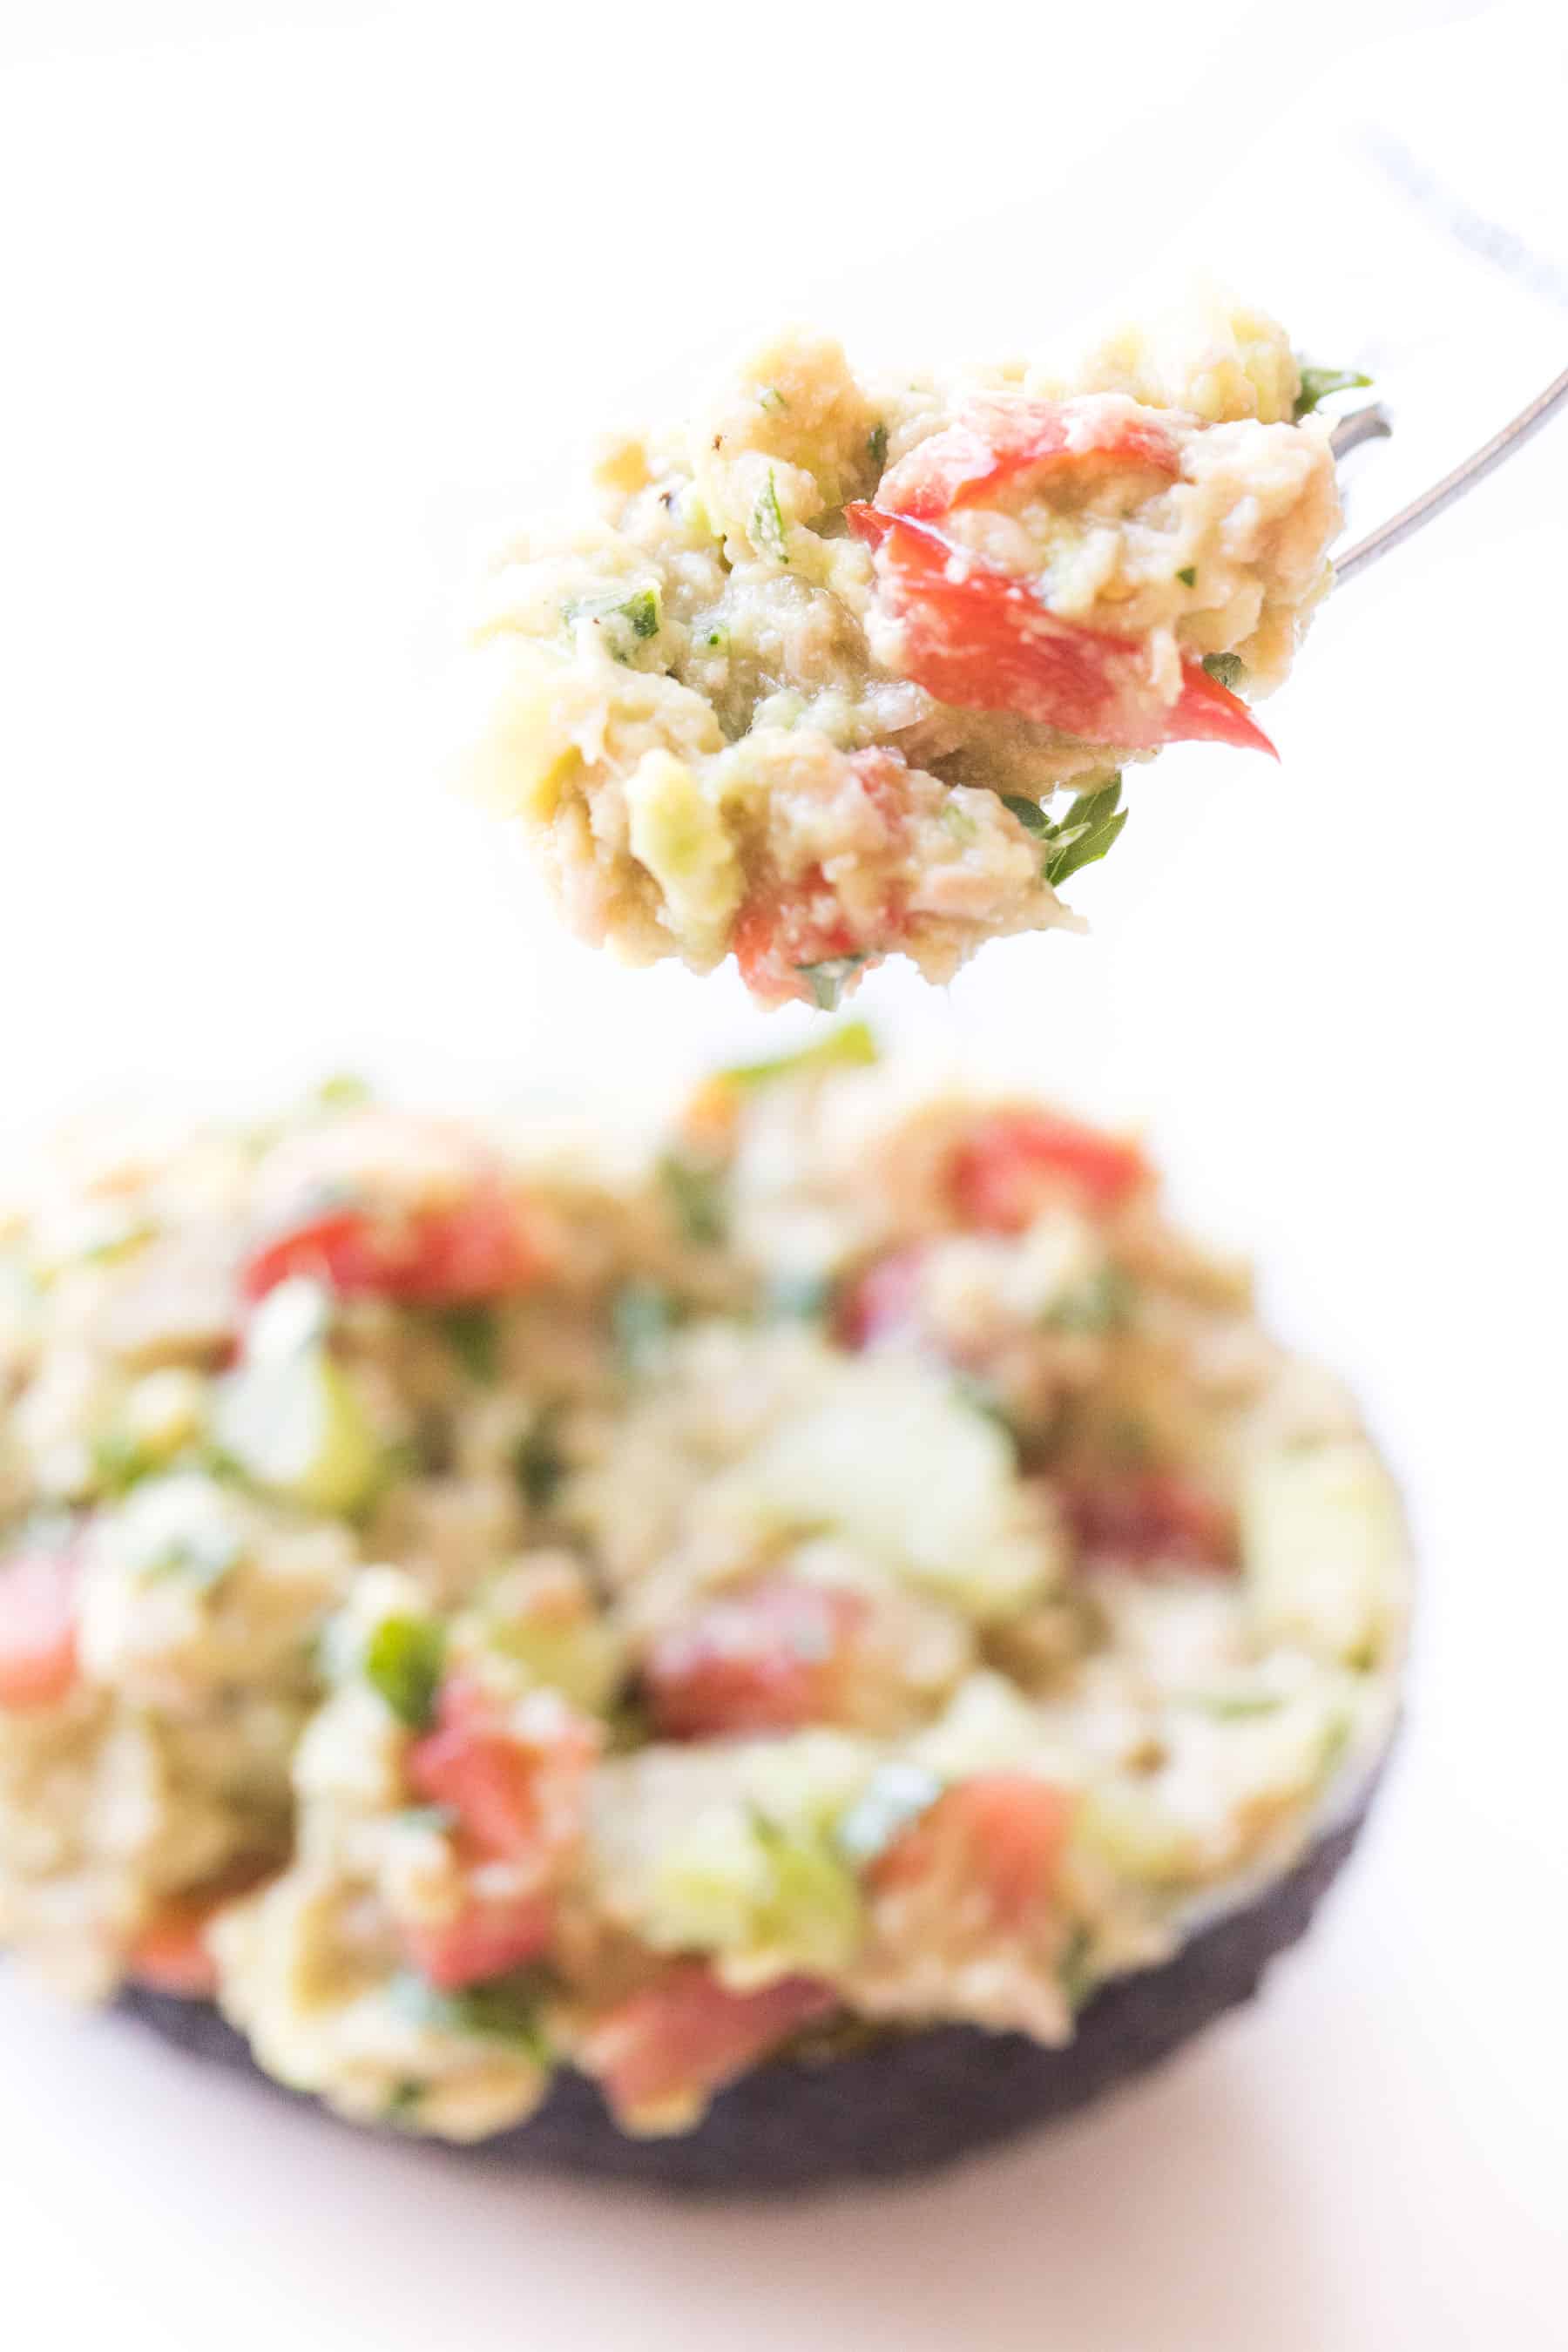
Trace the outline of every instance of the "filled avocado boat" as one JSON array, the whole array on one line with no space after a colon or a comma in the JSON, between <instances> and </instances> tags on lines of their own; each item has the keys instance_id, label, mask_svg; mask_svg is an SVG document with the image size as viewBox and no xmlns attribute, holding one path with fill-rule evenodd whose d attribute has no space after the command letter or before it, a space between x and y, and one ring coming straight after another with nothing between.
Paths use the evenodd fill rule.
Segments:
<instances>
[{"instance_id":1,"label":"filled avocado boat","mask_svg":"<svg viewBox=\"0 0 1568 2352\"><path fill-rule=\"evenodd\" d=\"M1265 1335L1244 1272L1172 1225L1142 1147L1014 1096L914 1095L856 1024L795 1055L719 1073L652 1148L555 1118L471 1125L331 1096L281 1126L123 1150L38 1184L5 1226L0 1285L0 1939L79 1996L129 1995L180 2039L233 2051L352 2119L566 2163L734 2186L925 2161L1078 2101L1250 1990L1268 1954L1298 1933L1365 1803L1396 1717L1409 1581L1397 1501L1344 1392Z\"/></svg>"},{"instance_id":2,"label":"filled avocado boat","mask_svg":"<svg viewBox=\"0 0 1568 2352\"><path fill-rule=\"evenodd\" d=\"M833 1004L865 971L893 952L943 982L989 937L1082 923L1058 893L1121 832L1121 770L1171 741L1203 740L1271 751L1249 703L1279 684L1331 575L1326 552L1341 520L1323 393L1365 380L1301 368L1273 320L1215 293L1045 361L883 378L862 377L830 338L786 331L755 353L684 428L615 440L598 466L601 518L572 531L532 530L502 549L476 603L465 661L464 767L477 793L522 826L573 928L636 964L672 956L704 972L731 955L756 999Z\"/></svg>"}]
</instances>

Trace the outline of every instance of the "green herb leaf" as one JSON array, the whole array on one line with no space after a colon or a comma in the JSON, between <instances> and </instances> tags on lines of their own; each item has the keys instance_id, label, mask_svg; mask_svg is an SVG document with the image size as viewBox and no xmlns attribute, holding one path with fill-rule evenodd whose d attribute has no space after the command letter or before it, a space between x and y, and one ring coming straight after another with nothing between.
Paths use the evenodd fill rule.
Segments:
<instances>
[{"instance_id":1,"label":"green herb leaf","mask_svg":"<svg viewBox=\"0 0 1568 2352\"><path fill-rule=\"evenodd\" d=\"M650 583L626 595L601 594L573 601L564 609L568 623L588 618L604 627L616 659L627 660L635 643L657 636L662 624L658 586Z\"/></svg>"},{"instance_id":2,"label":"green herb leaf","mask_svg":"<svg viewBox=\"0 0 1568 2352\"><path fill-rule=\"evenodd\" d=\"M1056 887L1081 868L1104 857L1124 827L1128 812L1119 809L1122 781L1120 775L1099 792L1076 798L1063 821L1047 835L1055 845L1045 862L1045 878Z\"/></svg>"},{"instance_id":3,"label":"green herb leaf","mask_svg":"<svg viewBox=\"0 0 1568 2352\"><path fill-rule=\"evenodd\" d=\"M704 633L702 641L706 647L728 654L731 643L730 629L723 624L714 624Z\"/></svg>"},{"instance_id":4,"label":"green herb leaf","mask_svg":"<svg viewBox=\"0 0 1568 2352\"><path fill-rule=\"evenodd\" d=\"M774 470L770 467L765 488L757 499L752 512L751 535L754 547L782 564L788 565L788 537L778 499Z\"/></svg>"},{"instance_id":5,"label":"green herb leaf","mask_svg":"<svg viewBox=\"0 0 1568 2352\"><path fill-rule=\"evenodd\" d=\"M722 1084L749 1091L782 1080L813 1076L835 1067L870 1066L879 1057L874 1034L866 1022L851 1019L801 1051L752 1063L728 1066L715 1075Z\"/></svg>"},{"instance_id":6,"label":"green herb leaf","mask_svg":"<svg viewBox=\"0 0 1568 2352\"><path fill-rule=\"evenodd\" d=\"M468 1304L437 1310L436 1320L442 1334L472 1379L480 1385L493 1386L499 1374L500 1327L494 1309L480 1304Z\"/></svg>"},{"instance_id":7,"label":"green herb leaf","mask_svg":"<svg viewBox=\"0 0 1568 2352\"><path fill-rule=\"evenodd\" d=\"M657 588L650 585L636 592L617 608L628 620L635 636L640 640L651 638L658 634L660 626L659 599Z\"/></svg>"},{"instance_id":8,"label":"green herb leaf","mask_svg":"<svg viewBox=\"0 0 1568 2352\"><path fill-rule=\"evenodd\" d=\"M1091 1962L1093 1938L1089 1931L1080 1927L1071 1931L1063 1950L1058 1968L1058 1979L1069 2006L1075 2012L1081 2008L1093 1989L1094 1979Z\"/></svg>"},{"instance_id":9,"label":"green herb leaf","mask_svg":"<svg viewBox=\"0 0 1568 2352\"><path fill-rule=\"evenodd\" d=\"M1179 582L1189 588L1195 587L1196 571L1194 566L1179 568L1175 575Z\"/></svg>"},{"instance_id":10,"label":"green herb leaf","mask_svg":"<svg viewBox=\"0 0 1568 2352\"><path fill-rule=\"evenodd\" d=\"M515 1449L512 1459L514 1474L524 1496L533 1509L547 1510L566 1473L567 1465L557 1440L559 1412L548 1407L539 1413Z\"/></svg>"},{"instance_id":11,"label":"green herb leaf","mask_svg":"<svg viewBox=\"0 0 1568 2352\"><path fill-rule=\"evenodd\" d=\"M861 951L839 957L795 966L795 970L807 980L813 1001L818 1010L831 1012L838 1010L844 986L847 979L868 961L867 952Z\"/></svg>"},{"instance_id":12,"label":"green herb leaf","mask_svg":"<svg viewBox=\"0 0 1568 2352\"><path fill-rule=\"evenodd\" d=\"M365 1676L400 1722L414 1731L426 1730L432 1717L445 1656L445 1633L436 1621L395 1614L381 1621L364 1646L363 1667Z\"/></svg>"},{"instance_id":13,"label":"green herb leaf","mask_svg":"<svg viewBox=\"0 0 1568 2352\"><path fill-rule=\"evenodd\" d=\"M1368 374L1354 371L1319 366L1304 362L1299 362L1300 388L1294 407L1293 419L1298 422L1316 410L1321 401L1345 390L1369 388L1373 380Z\"/></svg>"},{"instance_id":14,"label":"green herb leaf","mask_svg":"<svg viewBox=\"0 0 1568 2352\"><path fill-rule=\"evenodd\" d=\"M1002 795L1003 803L1029 833L1037 838L1050 837L1054 830L1042 807L1035 802L1016 795Z\"/></svg>"},{"instance_id":15,"label":"green herb leaf","mask_svg":"<svg viewBox=\"0 0 1568 2352\"><path fill-rule=\"evenodd\" d=\"M879 476L886 465L889 443L888 428L885 422L879 420L873 427L868 436L868 452L872 464Z\"/></svg>"},{"instance_id":16,"label":"green herb leaf","mask_svg":"<svg viewBox=\"0 0 1568 2352\"><path fill-rule=\"evenodd\" d=\"M787 398L776 385L769 384L760 388L757 395L760 405L765 410L775 412L787 409L789 404Z\"/></svg>"},{"instance_id":17,"label":"green herb leaf","mask_svg":"<svg viewBox=\"0 0 1568 2352\"><path fill-rule=\"evenodd\" d=\"M1234 691L1246 677L1246 667L1240 656L1233 652L1209 654L1203 657L1202 666L1205 672L1228 689Z\"/></svg>"},{"instance_id":18,"label":"green herb leaf","mask_svg":"<svg viewBox=\"0 0 1568 2352\"><path fill-rule=\"evenodd\" d=\"M422 2027L502 2043L548 2066L553 2058L538 2014L543 1984L537 1973L525 1971L453 1992L444 1992L412 1971L403 1971L392 1980L388 1994L403 2015Z\"/></svg>"},{"instance_id":19,"label":"green herb leaf","mask_svg":"<svg viewBox=\"0 0 1568 2352\"><path fill-rule=\"evenodd\" d=\"M121 1431L111 1431L95 1438L90 1448L94 1485L100 1495L120 1495L128 1491L138 1480L161 1465L157 1458L139 1441Z\"/></svg>"},{"instance_id":20,"label":"green herb leaf","mask_svg":"<svg viewBox=\"0 0 1568 2352\"><path fill-rule=\"evenodd\" d=\"M665 1155L658 1163L657 1175L686 1239L697 1246L713 1246L724 1242L728 1223L723 1171L699 1165L675 1153Z\"/></svg>"}]
</instances>

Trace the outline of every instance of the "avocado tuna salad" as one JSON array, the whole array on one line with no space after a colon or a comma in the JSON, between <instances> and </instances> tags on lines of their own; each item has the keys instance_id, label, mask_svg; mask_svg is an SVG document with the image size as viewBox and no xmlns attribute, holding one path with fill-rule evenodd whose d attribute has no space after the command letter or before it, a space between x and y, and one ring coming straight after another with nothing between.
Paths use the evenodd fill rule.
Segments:
<instances>
[{"instance_id":1,"label":"avocado tuna salad","mask_svg":"<svg viewBox=\"0 0 1568 2352\"><path fill-rule=\"evenodd\" d=\"M139 1988L217 2006L266 2074L356 2120L467 2142L512 2130L552 2096L602 2095L615 2137L677 2135L802 2051L848 2081L867 2044L966 2030L1069 2056L1079 2020L1277 1891L1364 1798L1396 1718L1409 1582L1398 1502L1350 1402L1260 1328L1245 1269L1173 1225L1142 1145L1007 1093L917 1093L854 1024L793 1055L715 1075L655 1141L555 1115L469 1123L329 1094L284 1123L122 1145L49 1171L0 1224L0 1942L80 1998Z\"/></svg>"},{"instance_id":2,"label":"avocado tuna salad","mask_svg":"<svg viewBox=\"0 0 1568 2352\"><path fill-rule=\"evenodd\" d=\"M895 952L942 982L988 938L1081 923L1058 892L1121 832L1122 769L1169 741L1204 740L1272 751L1248 705L1279 683L1331 572L1326 554L1341 519L1320 371L1302 370L1272 320L1214 292L1167 317L1100 336L1051 361L863 379L830 338L787 331L755 353L684 429L613 441L597 466L601 519L575 530L531 531L502 549L474 604L463 664L462 766L475 793L523 828L572 928L635 965L673 956L705 972L731 955L756 999L835 1004L865 971Z\"/></svg>"}]
</instances>

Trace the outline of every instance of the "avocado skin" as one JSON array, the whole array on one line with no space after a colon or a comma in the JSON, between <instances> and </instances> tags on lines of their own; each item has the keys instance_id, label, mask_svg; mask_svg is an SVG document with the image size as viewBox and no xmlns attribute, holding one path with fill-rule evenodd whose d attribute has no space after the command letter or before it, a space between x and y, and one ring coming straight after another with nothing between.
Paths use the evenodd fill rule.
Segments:
<instances>
[{"instance_id":1,"label":"avocado skin","mask_svg":"<svg viewBox=\"0 0 1568 2352\"><path fill-rule=\"evenodd\" d=\"M1083 2008L1072 2044L1047 2050L1021 2035L954 2025L895 2034L827 2061L777 2059L721 2093L701 2125L682 2137L633 2139L616 2127L592 2082L563 2068L543 2106L527 2123L471 2147L417 2140L437 2159L495 2169L542 2169L623 2181L669 2192L711 2198L803 2193L849 2179L882 2179L930 2169L1070 2115L1167 2057L1220 2016L1255 1996L1273 1958L1301 1938L1355 1843L1376 1789L1382 1766L1349 1817L1317 1842L1291 1871L1249 1905L1199 1931L1171 1960L1106 1985ZM243 2039L208 2005L131 1987L117 2005L196 2058L248 2073L277 2096L313 2105L258 2073ZM336 2129L363 2130L326 2117Z\"/></svg>"}]
</instances>

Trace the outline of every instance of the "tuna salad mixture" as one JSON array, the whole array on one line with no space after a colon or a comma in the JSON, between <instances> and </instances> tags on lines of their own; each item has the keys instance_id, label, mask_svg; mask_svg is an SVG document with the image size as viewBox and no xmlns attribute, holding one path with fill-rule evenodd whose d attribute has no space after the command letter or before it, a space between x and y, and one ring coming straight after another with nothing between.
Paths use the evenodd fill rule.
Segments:
<instances>
[{"instance_id":1,"label":"tuna salad mixture","mask_svg":"<svg viewBox=\"0 0 1568 2352\"><path fill-rule=\"evenodd\" d=\"M754 997L833 1005L863 971L896 952L941 982L989 937L1081 923L1058 892L1121 831L1121 770L1168 741L1202 739L1271 751L1248 704L1282 680L1312 607L1326 590L1340 509L1321 392L1356 380L1301 370L1274 321L1217 298L1054 362L863 381L832 340L784 332L754 356L684 430L616 440L599 463L600 521L515 541L493 566L472 616L463 759L473 790L525 827L572 927L634 964L672 956L704 972L731 954Z\"/></svg>"},{"instance_id":2,"label":"tuna salad mixture","mask_svg":"<svg viewBox=\"0 0 1568 2352\"><path fill-rule=\"evenodd\" d=\"M630 2131L687 2128L721 2085L772 2056L952 2020L1063 2043L1099 1983L1166 1958L1205 1919L1266 1891L1353 1800L1390 1734L1404 1643L1407 1569L1397 1501L1345 1395L1265 1335L1243 1269L1172 1226L1142 1148L1024 1098L914 1095L854 1024L793 1056L715 1076L652 1145L544 1118L478 1127L331 1095L278 1127L124 1148L51 1175L0 1226L0 1939L71 1992L102 1999L127 1979L220 2003L268 2073L356 2119L470 2139L526 2119L561 2066L584 2070ZM1254 576L1234 591L1259 650L1288 642L1290 622Z\"/></svg>"}]
</instances>

